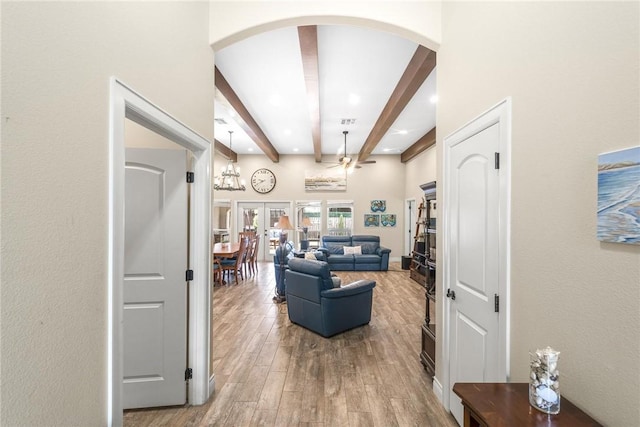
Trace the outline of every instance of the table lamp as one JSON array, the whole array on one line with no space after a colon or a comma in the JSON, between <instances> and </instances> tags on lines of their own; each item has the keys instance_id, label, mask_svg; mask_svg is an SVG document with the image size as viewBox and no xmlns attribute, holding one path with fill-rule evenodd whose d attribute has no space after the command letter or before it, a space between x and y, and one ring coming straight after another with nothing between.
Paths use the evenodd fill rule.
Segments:
<instances>
[{"instance_id":1,"label":"table lamp","mask_svg":"<svg viewBox=\"0 0 640 427\"><path fill-rule=\"evenodd\" d=\"M309 217L304 217L301 223L301 225L303 233L303 238L300 243L300 247L302 251L304 251L308 249L309 242L308 241L308 228L313 225Z\"/></svg>"},{"instance_id":2,"label":"table lamp","mask_svg":"<svg viewBox=\"0 0 640 427\"><path fill-rule=\"evenodd\" d=\"M281 215L278 221L278 229L279 227L281 231L280 238L280 244L284 244L287 240L288 238L288 234L286 230L294 229L290 222L289 217L286 215Z\"/></svg>"}]
</instances>

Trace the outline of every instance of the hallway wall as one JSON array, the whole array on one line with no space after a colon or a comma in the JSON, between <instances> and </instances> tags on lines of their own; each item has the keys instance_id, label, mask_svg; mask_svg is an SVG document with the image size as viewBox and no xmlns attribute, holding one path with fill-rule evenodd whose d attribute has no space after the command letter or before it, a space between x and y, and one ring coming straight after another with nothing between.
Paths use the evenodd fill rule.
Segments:
<instances>
[{"instance_id":1,"label":"hallway wall","mask_svg":"<svg viewBox=\"0 0 640 427\"><path fill-rule=\"evenodd\" d=\"M0 424L10 426L103 426L107 424L107 311L109 78L114 75L209 139L213 139L213 55L208 44L208 2L2 2L2 228L1 349L2 359Z\"/></svg>"},{"instance_id":2,"label":"hallway wall","mask_svg":"<svg viewBox=\"0 0 640 427\"><path fill-rule=\"evenodd\" d=\"M640 387L640 246L605 243L596 240L597 154L640 144L640 71L639 2L443 2L442 44L438 56L438 144L448 135L507 96L513 97L512 164L511 381L528 381L528 352L548 345L560 351L561 393L607 426L640 425ZM438 169L441 175L443 148L439 146ZM440 363L437 374L442 379L443 367Z\"/></svg>"}]
</instances>

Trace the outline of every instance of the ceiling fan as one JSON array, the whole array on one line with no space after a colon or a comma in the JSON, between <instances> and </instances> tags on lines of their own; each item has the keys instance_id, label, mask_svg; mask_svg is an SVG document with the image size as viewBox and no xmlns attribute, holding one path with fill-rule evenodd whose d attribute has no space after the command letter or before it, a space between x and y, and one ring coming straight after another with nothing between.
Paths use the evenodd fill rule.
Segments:
<instances>
[{"instance_id":1,"label":"ceiling fan","mask_svg":"<svg viewBox=\"0 0 640 427\"><path fill-rule=\"evenodd\" d=\"M338 159L338 163L329 167L335 167L339 166L346 170L346 171L350 173L356 168L361 168L360 164L373 164L377 162L375 160L359 161L358 162L357 157L353 156L347 154L347 137L348 131L343 131L344 137L344 155Z\"/></svg>"}]
</instances>

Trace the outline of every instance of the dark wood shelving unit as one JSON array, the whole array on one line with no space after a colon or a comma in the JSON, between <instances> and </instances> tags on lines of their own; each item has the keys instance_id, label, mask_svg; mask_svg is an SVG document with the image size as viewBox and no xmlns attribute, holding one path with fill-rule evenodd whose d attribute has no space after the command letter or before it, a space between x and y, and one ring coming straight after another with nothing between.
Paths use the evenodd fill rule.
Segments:
<instances>
[{"instance_id":1,"label":"dark wood shelving unit","mask_svg":"<svg viewBox=\"0 0 640 427\"><path fill-rule=\"evenodd\" d=\"M422 342L420 359L424 367L431 376L435 375L436 359L435 355L436 339L436 325L435 321L436 309L436 223L435 215L436 203L436 182L434 181L420 186L424 193L424 200L419 209L418 224L423 224L422 233L418 225L414 242L414 248L411 269L411 278L425 287L425 318L421 328Z\"/></svg>"}]
</instances>

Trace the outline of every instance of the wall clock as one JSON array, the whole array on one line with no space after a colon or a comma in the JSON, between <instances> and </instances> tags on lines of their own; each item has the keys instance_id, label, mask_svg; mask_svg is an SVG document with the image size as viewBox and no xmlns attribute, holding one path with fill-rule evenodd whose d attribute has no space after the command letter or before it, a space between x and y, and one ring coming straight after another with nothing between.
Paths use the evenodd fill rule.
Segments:
<instances>
[{"instance_id":1,"label":"wall clock","mask_svg":"<svg viewBox=\"0 0 640 427\"><path fill-rule=\"evenodd\" d=\"M268 193L274 189L276 183L276 179L275 175L271 170L264 168L260 168L253 173L251 177L251 183L252 187L255 191L259 193L264 194Z\"/></svg>"}]
</instances>

